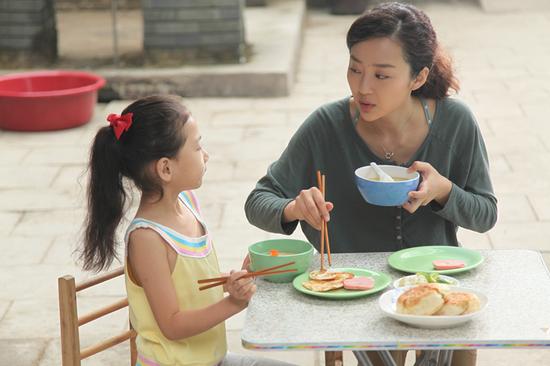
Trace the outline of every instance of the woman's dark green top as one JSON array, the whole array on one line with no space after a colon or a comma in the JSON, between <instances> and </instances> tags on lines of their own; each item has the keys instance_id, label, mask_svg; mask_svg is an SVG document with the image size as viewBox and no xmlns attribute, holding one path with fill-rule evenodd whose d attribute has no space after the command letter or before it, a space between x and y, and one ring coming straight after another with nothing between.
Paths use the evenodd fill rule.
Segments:
<instances>
[{"instance_id":1,"label":"woman's dark green top","mask_svg":"<svg viewBox=\"0 0 550 366\"><path fill-rule=\"evenodd\" d=\"M358 168L369 164L373 161L379 164L388 164L373 153L356 132L349 110L349 97L323 106L310 115L294 135L278 160L271 164L265 176L261 178L247 200L245 206L246 215L250 223L264 230L277 233L291 234L299 222L282 223L282 214L286 205L298 195L300 191L317 185L316 171L320 170L326 177L326 200L335 203L329 223L330 244L332 252L365 252L394 251L409 247L429 245L458 245L456 233L458 226L478 232L485 232L493 227L497 218L497 203L489 175L488 156L480 130L473 115L467 106L452 97L438 100L427 137L411 160L403 165L408 167L415 161L428 162L442 175L448 178L453 184L447 203L442 207L434 201L411 214L400 207L382 207L369 204L361 196L356 186L354 172ZM320 233L302 220L301 227L308 240L318 248Z\"/></svg>"}]
</instances>

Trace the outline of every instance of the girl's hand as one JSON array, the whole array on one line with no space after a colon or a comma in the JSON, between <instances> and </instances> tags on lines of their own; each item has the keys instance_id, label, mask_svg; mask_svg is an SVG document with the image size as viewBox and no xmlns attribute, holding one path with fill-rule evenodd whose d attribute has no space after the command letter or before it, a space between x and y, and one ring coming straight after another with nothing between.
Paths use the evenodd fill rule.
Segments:
<instances>
[{"instance_id":1,"label":"girl's hand","mask_svg":"<svg viewBox=\"0 0 550 366\"><path fill-rule=\"evenodd\" d=\"M253 295L256 291L256 286L254 283L252 278L244 278L238 279L248 273L247 271L231 271L228 279L226 285L226 289L231 299L245 306L247 305Z\"/></svg>"},{"instance_id":2,"label":"girl's hand","mask_svg":"<svg viewBox=\"0 0 550 366\"><path fill-rule=\"evenodd\" d=\"M409 173L417 171L422 175L422 181L419 186L417 191L409 192L409 200L402 207L406 210L411 213L415 212L420 206L425 206L429 203L434 200L442 206L444 206L448 199L452 186L451 181L439 174L437 170L428 163L424 162L416 161L407 169Z\"/></svg>"},{"instance_id":3,"label":"girl's hand","mask_svg":"<svg viewBox=\"0 0 550 366\"><path fill-rule=\"evenodd\" d=\"M303 220L316 229L320 231L323 219L328 222L330 218L329 212L333 209L333 203L324 201L321 191L316 187L312 187L312 188L301 191L297 197L286 206L283 215L283 222L291 222L297 220Z\"/></svg>"}]
</instances>

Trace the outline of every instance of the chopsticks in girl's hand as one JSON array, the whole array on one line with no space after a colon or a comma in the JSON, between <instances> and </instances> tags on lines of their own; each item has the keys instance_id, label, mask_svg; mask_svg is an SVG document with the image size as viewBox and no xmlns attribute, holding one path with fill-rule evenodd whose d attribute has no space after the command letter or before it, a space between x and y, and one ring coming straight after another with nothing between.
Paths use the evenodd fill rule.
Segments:
<instances>
[{"instance_id":1,"label":"chopsticks in girl's hand","mask_svg":"<svg viewBox=\"0 0 550 366\"><path fill-rule=\"evenodd\" d=\"M238 279L268 275L271 275L292 272L298 271L295 269L277 270L277 269L291 265L295 264L295 262L290 262L284 264L266 268L258 271L252 272L247 273ZM199 290L203 290L225 284L230 276L223 276L221 277L197 280L198 284L211 283L204 286L199 287Z\"/></svg>"}]
</instances>

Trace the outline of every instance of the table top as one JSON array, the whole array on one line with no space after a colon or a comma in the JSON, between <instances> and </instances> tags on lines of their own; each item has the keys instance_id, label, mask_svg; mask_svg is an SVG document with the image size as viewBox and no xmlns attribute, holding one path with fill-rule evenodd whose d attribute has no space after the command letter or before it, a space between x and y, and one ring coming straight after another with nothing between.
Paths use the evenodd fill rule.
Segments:
<instances>
[{"instance_id":1,"label":"table top","mask_svg":"<svg viewBox=\"0 0 550 366\"><path fill-rule=\"evenodd\" d=\"M550 273L539 253L531 250L480 250L485 259L484 263L471 271L452 275L461 281L461 286L475 289L487 295L489 302L485 311L476 318L458 327L446 329L421 329L404 324L385 315L378 305L378 298L383 292L352 300L330 300L309 296L294 289L291 283L279 284L257 279L258 290L249 305L241 337L244 348L269 350L290 349L348 350L359 349L387 350L396 349L450 349L507 348L511 347L528 348L550 348ZM347 267L364 268L387 273L395 280L407 274L392 270L386 260L391 253L332 254L333 267ZM313 265L317 266L319 257L314 257Z\"/></svg>"}]
</instances>

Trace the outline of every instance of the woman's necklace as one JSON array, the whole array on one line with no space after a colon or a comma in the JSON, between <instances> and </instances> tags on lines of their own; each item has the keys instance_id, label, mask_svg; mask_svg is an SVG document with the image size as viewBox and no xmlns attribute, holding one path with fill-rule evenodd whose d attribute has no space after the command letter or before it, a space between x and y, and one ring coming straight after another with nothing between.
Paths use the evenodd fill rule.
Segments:
<instances>
[{"instance_id":1,"label":"woman's necklace","mask_svg":"<svg viewBox=\"0 0 550 366\"><path fill-rule=\"evenodd\" d=\"M384 156L385 160L390 161L392 161L392 159L395 154L393 151L388 151L382 143L381 145L384 152Z\"/></svg>"},{"instance_id":2,"label":"woman's necklace","mask_svg":"<svg viewBox=\"0 0 550 366\"><path fill-rule=\"evenodd\" d=\"M395 152L387 149L384 145L385 144L380 143L380 147L381 146L384 153L384 159L389 162L394 161L393 157L395 156ZM405 127L410 121L414 113L414 108L413 108L408 118L402 124L399 129L399 135L403 131Z\"/></svg>"}]
</instances>

